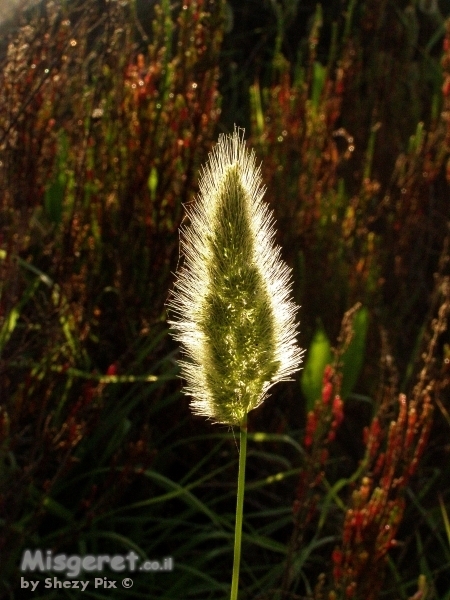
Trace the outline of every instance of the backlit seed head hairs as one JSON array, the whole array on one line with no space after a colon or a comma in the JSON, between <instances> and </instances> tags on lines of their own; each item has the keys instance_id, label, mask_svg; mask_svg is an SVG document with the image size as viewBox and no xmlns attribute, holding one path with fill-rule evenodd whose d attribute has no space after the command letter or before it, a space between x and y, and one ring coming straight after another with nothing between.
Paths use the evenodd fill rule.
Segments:
<instances>
[{"instance_id":1,"label":"backlit seed head hairs","mask_svg":"<svg viewBox=\"0 0 450 600\"><path fill-rule=\"evenodd\" d=\"M274 245L274 220L272 212L262 200L264 192L259 168L255 167L255 154L246 149L243 130L235 128L233 135L221 135L206 164L202 169L199 198L186 212L191 224L180 228L180 244L185 263L178 271L173 290L168 302L169 322L175 339L180 342L185 359L180 362L182 376L187 382L184 392L192 396L191 408L195 414L206 416L217 422L232 425L240 425L247 413L263 402L270 387L279 381L288 379L300 367L302 352L296 343L297 327L294 319L297 309L291 298L290 270L280 257L280 248Z\"/></svg>"}]
</instances>

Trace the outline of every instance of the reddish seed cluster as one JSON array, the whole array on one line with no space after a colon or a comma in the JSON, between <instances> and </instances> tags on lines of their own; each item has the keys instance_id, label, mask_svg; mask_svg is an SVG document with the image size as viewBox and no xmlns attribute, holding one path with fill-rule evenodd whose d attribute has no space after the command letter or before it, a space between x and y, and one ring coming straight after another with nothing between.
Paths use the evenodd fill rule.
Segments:
<instances>
[{"instance_id":1,"label":"reddish seed cluster","mask_svg":"<svg viewBox=\"0 0 450 600\"><path fill-rule=\"evenodd\" d=\"M302 471L297 486L293 506L293 510L296 520L295 528L299 531L294 535L300 535L300 531L312 520L316 512L317 499L315 497L315 493L323 479L325 465L328 459L328 446L335 438L336 432L343 419L343 403L340 397L336 392L339 384L332 366L327 366L324 371L322 390L322 397L317 402L313 410L308 413L303 443L307 456L307 466Z\"/></svg>"},{"instance_id":2,"label":"reddish seed cluster","mask_svg":"<svg viewBox=\"0 0 450 600\"><path fill-rule=\"evenodd\" d=\"M153 34L154 40L147 57L140 53L125 69L125 93L122 105L123 112L129 115L127 137L128 163L134 165L134 188L139 190L139 202L144 208L149 237L157 230L159 234L176 232L179 223L173 216L180 213L177 208L182 198L182 190L187 178L193 177L192 160L206 140L212 139L212 132L219 116L218 68L211 62L212 56L218 51L221 40L220 28L214 33L205 26L205 18L214 19L203 8L204 3L197 0L191 0L184 3L179 15L175 34L174 24L170 24L170 29L177 42L173 55L167 44L167 33L169 25L161 6L155 5L156 23ZM155 154L156 141L163 132L164 148L158 141L159 152Z\"/></svg>"},{"instance_id":3,"label":"reddish seed cluster","mask_svg":"<svg viewBox=\"0 0 450 600\"><path fill-rule=\"evenodd\" d=\"M333 368L328 364L324 370L321 399L316 404L313 410L308 412L304 440L303 442L305 449L310 449L314 445L318 448L334 440L336 435L336 432L344 417L343 408L343 402L336 390L338 386Z\"/></svg>"},{"instance_id":4,"label":"reddish seed cluster","mask_svg":"<svg viewBox=\"0 0 450 600\"><path fill-rule=\"evenodd\" d=\"M312 446L314 435L316 431L318 423L317 415L316 415L315 411L309 411L307 416L307 420L304 441L304 447L308 449Z\"/></svg>"},{"instance_id":5,"label":"reddish seed cluster","mask_svg":"<svg viewBox=\"0 0 450 600\"><path fill-rule=\"evenodd\" d=\"M386 439L378 417L374 418L370 426L364 431L364 439L366 446L366 453L363 464L365 474L352 495L352 503L345 516L343 530L342 545L335 548L332 554L334 588L344 593L344 598L352 598L355 592L368 600L376 599L382 583L381 575L388 551L396 545L395 537L404 512L403 491L410 478L415 472L420 458L424 451L430 430L432 418L432 408L429 396L424 398L419 411L416 401L408 402L404 395L400 395L398 401L399 409L397 419L391 422L388 428ZM378 451L383 445L385 450L379 455Z\"/></svg>"},{"instance_id":6,"label":"reddish seed cluster","mask_svg":"<svg viewBox=\"0 0 450 600\"><path fill-rule=\"evenodd\" d=\"M340 378L328 364L324 370L321 397L316 403L314 409L308 413L303 443L306 455L306 463L300 474L293 504L294 526L290 546L290 550L283 579L283 586L288 586L290 562L295 551L300 548L307 529L317 515L317 509L320 497L318 490L323 480L325 466L327 462L329 453L328 446L335 438L336 432L344 417L343 408L343 402L338 393L340 384Z\"/></svg>"},{"instance_id":7,"label":"reddish seed cluster","mask_svg":"<svg viewBox=\"0 0 450 600\"><path fill-rule=\"evenodd\" d=\"M342 422L344 417L343 406L343 402L339 395L336 395L333 400L332 410L332 414L333 420L332 419L330 430L327 438L327 442L330 442L334 440L336 435L336 431Z\"/></svg>"}]
</instances>

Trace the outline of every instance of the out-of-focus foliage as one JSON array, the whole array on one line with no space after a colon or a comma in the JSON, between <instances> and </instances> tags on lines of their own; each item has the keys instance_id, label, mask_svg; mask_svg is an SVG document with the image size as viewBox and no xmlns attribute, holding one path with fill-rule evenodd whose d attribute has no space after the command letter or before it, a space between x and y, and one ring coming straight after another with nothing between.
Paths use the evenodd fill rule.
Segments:
<instances>
[{"instance_id":1,"label":"out-of-focus foliage","mask_svg":"<svg viewBox=\"0 0 450 600\"><path fill-rule=\"evenodd\" d=\"M449 490L449 296L450 32L448 3L399 0L334 1L321 5L293 0L137 2L75 0L43 3L14 18L3 45L4 57L0 74L0 500L1 594L20 598L20 558L24 548L49 548L55 552L95 554L135 551L144 559L175 557L174 572L136 575L133 590L95 591L96 597L155 597L167 600L212 599L228 596L233 542L237 456L233 434L191 417L176 378L175 349L167 337L164 304L179 258L178 229L183 219L183 203L195 201L199 168L219 132L246 125L248 140L262 166L267 200L275 211L282 255L294 270L294 294L301 307L301 345L307 349L301 383L282 384L250 419L248 470L240 593L243 599L386 600L448 600L450 561L448 538ZM60 598L63 590L49 590L45 598Z\"/></svg>"}]
</instances>

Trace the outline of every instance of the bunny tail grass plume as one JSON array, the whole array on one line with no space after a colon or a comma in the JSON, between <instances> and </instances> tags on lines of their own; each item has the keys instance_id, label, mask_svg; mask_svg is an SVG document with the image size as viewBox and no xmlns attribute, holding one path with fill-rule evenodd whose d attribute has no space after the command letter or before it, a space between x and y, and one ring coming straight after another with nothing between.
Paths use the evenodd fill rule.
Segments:
<instances>
[{"instance_id":1,"label":"bunny tail grass plume","mask_svg":"<svg viewBox=\"0 0 450 600\"><path fill-rule=\"evenodd\" d=\"M179 271L168 305L171 326L176 340L180 341L186 360L180 361L182 377L188 382L184 391L192 397L192 409L195 414L206 416L219 423L239 425L245 421L247 413L263 402L270 387L279 381L288 379L290 375L299 369L302 353L296 342L297 328L294 319L297 309L290 297L291 289L290 270L280 258L280 248L274 245L274 220L272 212L262 200L264 192L259 168L255 167L255 154L246 149L243 130L235 128L233 135L221 135L201 173L199 198L186 212L191 224L180 229L180 243L185 262Z\"/></svg>"}]
</instances>

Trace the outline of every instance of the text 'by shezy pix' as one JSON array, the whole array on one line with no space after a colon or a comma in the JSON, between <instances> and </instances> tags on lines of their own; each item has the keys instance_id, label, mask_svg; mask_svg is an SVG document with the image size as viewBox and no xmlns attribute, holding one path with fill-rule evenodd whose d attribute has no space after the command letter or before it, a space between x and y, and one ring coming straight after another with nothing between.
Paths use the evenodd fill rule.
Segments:
<instances>
[{"instance_id":1,"label":"text 'by shezy pix'","mask_svg":"<svg viewBox=\"0 0 450 600\"><path fill-rule=\"evenodd\" d=\"M124 588L131 588L133 585L133 580L127 576L120 582L115 580L111 580L105 577L96 577L93 581L77 580L62 580L56 577L49 577L42 580L29 580L22 576L20 583L20 589L27 589L31 592L36 592L39 588L48 589L77 589L83 591L83 592L90 587L96 589L117 589L119 583Z\"/></svg>"}]
</instances>

